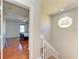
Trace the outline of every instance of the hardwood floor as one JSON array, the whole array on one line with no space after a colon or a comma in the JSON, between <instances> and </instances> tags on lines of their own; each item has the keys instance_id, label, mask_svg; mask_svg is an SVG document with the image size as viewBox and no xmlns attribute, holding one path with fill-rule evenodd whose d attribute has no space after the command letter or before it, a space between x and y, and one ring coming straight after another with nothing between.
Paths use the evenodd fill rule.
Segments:
<instances>
[{"instance_id":1,"label":"hardwood floor","mask_svg":"<svg viewBox=\"0 0 79 59\"><path fill-rule=\"evenodd\" d=\"M28 46L28 40L24 41L22 41L20 42L19 38L13 38L11 39L7 39L7 43L5 49L4 47L3 55L3 59L29 59L29 55Z\"/></svg>"}]
</instances>

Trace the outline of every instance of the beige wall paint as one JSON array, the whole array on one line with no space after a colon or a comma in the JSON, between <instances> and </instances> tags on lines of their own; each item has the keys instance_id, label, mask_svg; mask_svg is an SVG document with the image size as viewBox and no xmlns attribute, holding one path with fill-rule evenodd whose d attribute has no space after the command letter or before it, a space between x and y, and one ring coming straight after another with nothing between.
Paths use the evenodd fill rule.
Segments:
<instances>
[{"instance_id":1,"label":"beige wall paint","mask_svg":"<svg viewBox=\"0 0 79 59\"><path fill-rule=\"evenodd\" d=\"M51 39L50 36L50 16L48 15L54 14L60 11L61 9L66 8L70 8L74 6L76 3L77 5L77 0L42 0L41 3L41 10L40 19L41 23L40 26L41 30L40 28L42 34L49 39Z\"/></svg>"},{"instance_id":2,"label":"beige wall paint","mask_svg":"<svg viewBox=\"0 0 79 59\"><path fill-rule=\"evenodd\" d=\"M52 43L54 43L55 44L56 42L59 42L59 41L56 41L56 42L51 41L52 39L51 36L52 34L50 34L51 33L51 25L50 24L51 24L51 21L50 21L50 16L48 15L55 14L55 13L60 12L61 9L65 8L65 9L71 8L77 4L77 0L43 0L41 1L42 4L41 4L41 14L40 14L40 21L41 21L40 28L41 28L41 34L45 35L45 39L47 37L48 40L50 44L50 41L51 41L51 43L53 45ZM74 59L78 59L76 58L75 52L72 52L72 51L68 50L68 48L66 48L66 50L62 53L59 52L59 50L62 50L63 52L65 46L67 46L67 45L65 45L67 42L69 43L68 41L65 41L64 43L61 43L61 42L63 42L64 40L60 41L61 45L59 47L61 47L60 49L59 48L56 48L56 46L54 46L55 48L57 49L58 52L60 53L60 56L62 54L63 55L63 57L61 57L63 59L65 58L65 59L73 59L74 58ZM71 53L71 54L74 53L75 56L73 58L68 54L68 52ZM77 45L77 43L76 44L74 42L71 42L72 43L72 48L73 46L75 47ZM74 40L74 38L76 39L76 41L75 42L77 42L77 37L76 38L74 37L73 39ZM65 45L64 47L62 47L62 44L64 44ZM65 36L63 35L63 39ZM75 30L72 28L72 30ZM66 58L66 57L69 57L69 58ZM54 31L56 30L54 29ZM75 31L77 31L77 29ZM67 30L65 30L66 32ZM65 33L66 35L67 33ZM60 34L58 36L60 36ZM52 36L53 38L54 36ZM57 36L55 36L57 38ZM76 45L74 46L74 44ZM76 49L78 48L76 47ZM54 24L52 25L53 26ZM72 49L75 50L75 49ZM63 54L64 53L64 55ZM76 25L75 25L76 26ZM76 27L77 28L77 27ZM69 30L69 29L68 30ZM62 31L62 30L61 30ZM64 31L64 30L63 30ZM69 32L69 31L68 31ZM64 34L64 33L63 33ZM75 34L74 35L75 35ZM64 44L65 43L65 44ZM74 43L74 44L73 43ZM71 46L71 45L70 45ZM63 49L62 49L63 48ZM59 49L59 50L58 50ZM67 50L67 51L66 51ZM70 51L70 52L69 52ZM65 53L64 53L65 52ZM72 53L71 52L72 52ZM67 54L68 54L68 55Z\"/></svg>"},{"instance_id":3,"label":"beige wall paint","mask_svg":"<svg viewBox=\"0 0 79 59\"><path fill-rule=\"evenodd\" d=\"M51 42L52 46L54 46L57 51L58 51L60 55L60 59L77 59L77 54L78 50L77 52L78 38L78 12L77 8L70 10L66 12L64 12L61 14L55 15L57 16L52 16L51 19L51 39L49 41ZM65 29L58 27L58 20L63 17L65 16L68 16L72 18L73 19L73 23L71 27Z\"/></svg>"}]
</instances>

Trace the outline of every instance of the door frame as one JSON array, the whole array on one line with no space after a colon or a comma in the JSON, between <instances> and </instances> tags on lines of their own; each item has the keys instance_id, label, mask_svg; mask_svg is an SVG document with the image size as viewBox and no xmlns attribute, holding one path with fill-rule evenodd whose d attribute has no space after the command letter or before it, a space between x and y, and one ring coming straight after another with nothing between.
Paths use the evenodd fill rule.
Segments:
<instances>
[{"instance_id":1,"label":"door frame","mask_svg":"<svg viewBox=\"0 0 79 59\"><path fill-rule=\"evenodd\" d=\"M33 42L33 35L32 31L33 25L33 6L31 4L27 4L25 5L16 1L12 0L4 0L4 2L7 2L21 7L29 9L29 59L33 59L33 44L32 46Z\"/></svg>"}]
</instances>

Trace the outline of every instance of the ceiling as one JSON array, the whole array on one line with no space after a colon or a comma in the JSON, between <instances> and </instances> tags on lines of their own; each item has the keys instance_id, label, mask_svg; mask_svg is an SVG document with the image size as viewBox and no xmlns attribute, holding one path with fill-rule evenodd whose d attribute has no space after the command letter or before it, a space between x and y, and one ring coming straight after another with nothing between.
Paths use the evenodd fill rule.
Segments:
<instances>
[{"instance_id":1,"label":"ceiling","mask_svg":"<svg viewBox=\"0 0 79 59\"><path fill-rule=\"evenodd\" d=\"M28 22L29 14L29 10L16 5L5 2L4 3L3 9L4 13L4 17L8 20L11 20L16 21L25 22L26 19Z\"/></svg>"},{"instance_id":2,"label":"ceiling","mask_svg":"<svg viewBox=\"0 0 79 59\"><path fill-rule=\"evenodd\" d=\"M77 0L41 0L41 5L42 7L41 8L42 9L42 12L41 13L47 15L53 14L59 11L59 10L61 10L62 8L69 8L74 5L72 5L76 3L77 4ZM21 7L6 2L4 2L4 7L3 8L4 9L4 15L6 18L10 20L21 21L23 22L25 19L23 19L27 17L28 20L28 17L29 17L29 10L28 9L25 9ZM70 6L70 7L69 6Z\"/></svg>"},{"instance_id":3,"label":"ceiling","mask_svg":"<svg viewBox=\"0 0 79 59\"><path fill-rule=\"evenodd\" d=\"M73 5L73 4L77 4L77 0L43 0L41 1L42 5L41 4L42 8L42 13L47 14L52 14L59 11L60 10L64 8L71 8ZM71 7L69 7L69 6L70 6Z\"/></svg>"}]
</instances>

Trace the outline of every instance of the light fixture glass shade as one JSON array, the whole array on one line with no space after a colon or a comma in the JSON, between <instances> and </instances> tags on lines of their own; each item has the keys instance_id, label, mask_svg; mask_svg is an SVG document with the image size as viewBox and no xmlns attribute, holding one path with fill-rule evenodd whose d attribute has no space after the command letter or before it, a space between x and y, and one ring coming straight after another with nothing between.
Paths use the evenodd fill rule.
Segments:
<instances>
[{"instance_id":1,"label":"light fixture glass shade","mask_svg":"<svg viewBox=\"0 0 79 59\"><path fill-rule=\"evenodd\" d=\"M64 28L70 27L72 24L72 18L67 16L64 17L60 19L59 18L58 25L59 27Z\"/></svg>"}]
</instances>

